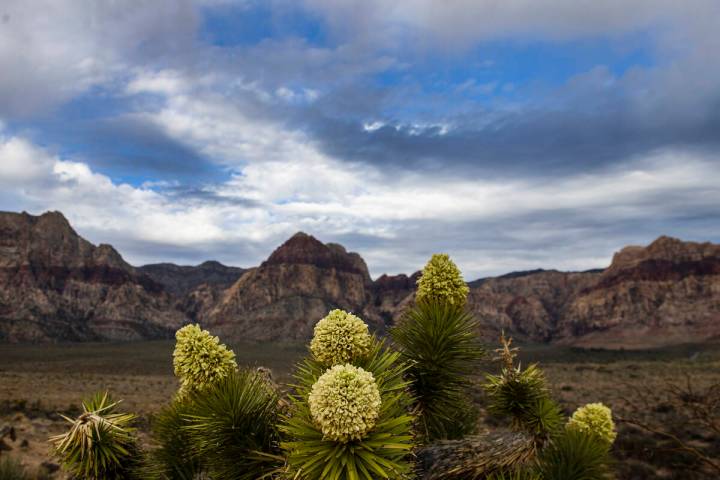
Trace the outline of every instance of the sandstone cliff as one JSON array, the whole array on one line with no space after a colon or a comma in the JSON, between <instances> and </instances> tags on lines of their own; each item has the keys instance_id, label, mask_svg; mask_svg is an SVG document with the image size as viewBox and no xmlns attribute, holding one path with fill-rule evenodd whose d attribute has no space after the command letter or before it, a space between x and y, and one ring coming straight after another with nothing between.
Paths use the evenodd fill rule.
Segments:
<instances>
[{"instance_id":1,"label":"sandstone cliff","mask_svg":"<svg viewBox=\"0 0 720 480\"><path fill-rule=\"evenodd\" d=\"M647 247L633 246L624 248L614 256L610 266L603 271L572 273L552 271L538 271L493 278L473 283L469 303L472 310L482 322L484 333L493 334L503 329L528 340L608 348L639 348L720 339L720 244L686 242L667 237L660 237Z\"/></svg>"},{"instance_id":2,"label":"sandstone cliff","mask_svg":"<svg viewBox=\"0 0 720 480\"><path fill-rule=\"evenodd\" d=\"M384 326L372 303L372 283L365 263L358 254L346 252L344 248L335 244L324 244L313 237L299 232L274 251L267 260L258 267L246 271L232 287L218 295L217 291L205 288L193 293L190 308L200 322L225 338L264 340L306 339L311 336L313 325L331 309L340 308L359 314L376 330L382 331Z\"/></svg>"},{"instance_id":3,"label":"sandstone cliff","mask_svg":"<svg viewBox=\"0 0 720 480\"><path fill-rule=\"evenodd\" d=\"M591 285L581 290L573 299L558 324L557 336L560 340L581 345L640 347L701 341L720 338L720 244L685 242L669 237L660 237L647 247L627 247L616 254L610 267Z\"/></svg>"},{"instance_id":4,"label":"sandstone cliff","mask_svg":"<svg viewBox=\"0 0 720 480\"><path fill-rule=\"evenodd\" d=\"M209 262L193 268L164 264L133 268L109 245L94 246L77 235L62 215L55 212L36 217L26 214L0 213L0 341L120 340L167 337L185 321L198 321L229 340L289 340L309 338L315 323L334 307L359 314L379 333L395 322L413 301L418 272L412 275L381 276L373 282L363 258L334 243L324 244L308 234L298 233L278 248L258 267L244 270ZM627 247L618 252L607 269L584 272L541 270L515 273L471 282L468 306L481 323L481 334L494 339L502 328L519 339L590 346L635 348L720 339L720 244L686 242L663 236L647 247Z\"/></svg>"},{"instance_id":5,"label":"sandstone cliff","mask_svg":"<svg viewBox=\"0 0 720 480\"><path fill-rule=\"evenodd\" d=\"M94 246L76 234L62 214L53 211L40 216L0 212L0 340L13 342L32 341L124 340L167 337L184 321L185 315L173 308L173 300L162 286L133 268L109 245Z\"/></svg>"}]
</instances>

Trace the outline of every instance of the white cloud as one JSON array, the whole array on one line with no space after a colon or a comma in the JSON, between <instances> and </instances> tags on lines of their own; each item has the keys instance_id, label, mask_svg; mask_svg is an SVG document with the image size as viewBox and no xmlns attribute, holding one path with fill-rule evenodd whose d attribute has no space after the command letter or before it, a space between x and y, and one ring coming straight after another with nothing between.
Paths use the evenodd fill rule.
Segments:
<instances>
[{"instance_id":1,"label":"white cloud","mask_svg":"<svg viewBox=\"0 0 720 480\"><path fill-rule=\"evenodd\" d=\"M281 241L300 228L327 240L354 236L377 239L384 246L361 249L375 275L386 269L409 272L420 266L425 255L437 249L450 250L470 277L532 267L589 268L606 264L612 251L629 239L618 233L592 238L596 230L609 229L618 222L637 222L638 230L648 219L682 217L689 211L720 205L720 193L712 160L693 153L663 152L596 176L581 175L542 182L529 179L510 182L438 178L408 174L391 177L371 166L342 164L316 152L279 161L256 162L243 167L228 181L210 188L219 199L251 199L257 206L179 198L165 191L116 183L79 161L60 158L16 136L0 140L0 184L5 194L11 192L22 208L36 212L51 209L63 211L79 231L97 242L114 243L131 262L140 263L161 260L146 253L147 245L164 245L173 252L202 249L209 259L218 248L249 243L257 246L254 257L239 257L231 263L250 265L258 263ZM556 248L537 252L533 245L555 242ZM504 230L482 232L482 224ZM418 226L433 226L419 235ZM582 216L594 223L583 227ZM571 208L574 218L564 218Z\"/></svg>"},{"instance_id":2,"label":"white cloud","mask_svg":"<svg viewBox=\"0 0 720 480\"><path fill-rule=\"evenodd\" d=\"M124 75L127 69L150 58L159 57L170 52L183 52L194 40L194 32L199 21L194 6L188 1L155 0L151 2L136 0L120 2L109 0L38 0L31 3L24 0L5 0L0 5L0 18L5 19L0 25L0 63L2 67L0 78L0 114L13 115L25 115L52 108L94 86L111 82Z\"/></svg>"}]
</instances>

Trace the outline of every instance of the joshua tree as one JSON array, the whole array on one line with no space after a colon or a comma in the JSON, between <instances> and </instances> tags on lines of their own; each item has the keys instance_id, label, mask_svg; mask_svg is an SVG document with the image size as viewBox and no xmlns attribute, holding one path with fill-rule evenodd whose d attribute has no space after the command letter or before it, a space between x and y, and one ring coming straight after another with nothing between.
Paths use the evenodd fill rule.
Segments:
<instances>
[{"instance_id":1,"label":"joshua tree","mask_svg":"<svg viewBox=\"0 0 720 480\"><path fill-rule=\"evenodd\" d=\"M563 416L558 405L551 398L542 372L537 365L531 365L524 369L515 364L516 348L511 348L511 339L506 339L503 334L497 358L501 365L500 375L488 375L484 386L488 399L488 409L492 414L510 419L511 429L495 431L489 434L468 436L460 440L439 442L425 447L419 453L424 465L426 479L477 479L598 480L610 478L610 448L616 434L610 410L601 404L592 404L579 408L567 422Z\"/></svg>"}]
</instances>

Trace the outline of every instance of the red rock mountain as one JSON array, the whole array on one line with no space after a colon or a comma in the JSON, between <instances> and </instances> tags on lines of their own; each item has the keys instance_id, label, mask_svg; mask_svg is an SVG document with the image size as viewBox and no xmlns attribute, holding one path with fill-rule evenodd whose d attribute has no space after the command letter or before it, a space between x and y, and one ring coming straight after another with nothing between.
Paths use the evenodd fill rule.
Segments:
<instances>
[{"instance_id":1,"label":"red rock mountain","mask_svg":"<svg viewBox=\"0 0 720 480\"><path fill-rule=\"evenodd\" d=\"M482 320L487 331L493 332L502 328L535 341L552 341L583 346L638 348L720 339L720 244L685 242L669 237L660 237L647 247L626 247L615 255L609 268L601 272L569 273L546 271L488 279L471 288L470 305L476 316Z\"/></svg>"},{"instance_id":2,"label":"red rock mountain","mask_svg":"<svg viewBox=\"0 0 720 480\"><path fill-rule=\"evenodd\" d=\"M281 339L303 339L311 337L313 325L331 309L340 308L360 314L376 330L383 330L384 324L373 305L373 286L366 264L358 254L347 252L342 246L335 244L324 244L313 237L299 232L274 251L267 260L258 267L247 270L232 287L222 292L206 287L200 289L191 295L190 309L196 319L224 337L234 339L276 340Z\"/></svg>"},{"instance_id":3,"label":"red rock mountain","mask_svg":"<svg viewBox=\"0 0 720 480\"><path fill-rule=\"evenodd\" d=\"M0 341L37 341L157 338L167 336L185 321L197 321L228 340L284 340L309 338L315 323L333 308L342 308L361 315L374 330L382 332L412 301L418 275L381 276L373 282L363 258L334 243L324 244L308 234L298 233L278 248L259 267L242 270L213 263L181 268L170 264L136 269L129 265L108 245L93 246L78 236L60 213L48 213L37 217L26 214L0 213ZM627 247L618 252L607 269L587 272L529 271L470 282L469 308L482 324L481 333L491 338L503 329L522 339L590 346L635 348L720 339L720 244L686 242L663 236L647 247Z\"/></svg>"},{"instance_id":4,"label":"red rock mountain","mask_svg":"<svg viewBox=\"0 0 720 480\"><path fill-rule=\"evenodd\" d=\"M184 322L185 315L173 307L173 299L161 286L126 263L110 245L94 246L76 234L62 214L53 211L39 216L0 212L0 340L13 342L34 341L127 340L166 337Z\"/></svg>"}]
</instances>

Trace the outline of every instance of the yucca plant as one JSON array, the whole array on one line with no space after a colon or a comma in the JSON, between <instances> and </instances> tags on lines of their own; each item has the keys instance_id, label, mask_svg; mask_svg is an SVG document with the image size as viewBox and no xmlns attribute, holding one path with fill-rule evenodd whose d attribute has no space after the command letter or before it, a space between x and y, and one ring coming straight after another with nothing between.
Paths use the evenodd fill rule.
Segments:
<instances>
[{"instance_id":1,"label":"yucca plant","mask_svg":"<svg viewBox=\"0 0 720 480\"><path fill-rule=\"evenodd\" d=\"M484 386L489 400L488 410L492 413L510 418L513 428L523 431L534 439L537 456L530 465L518 465L513 474L535 476L544 480L600 480L608 478L610 466L609 448L616 436L615 429L610 409L601 404L592 404L579 408L567 423L557 403L552 399L543 373L537 365L531 365L524 369L515 363L517 348L511 348L512 339L506 339L503 333L501 337L501 348L497 350L502 367L500 375L487 375L487 381Z\"/></svg>"},{"instance_id":2,"label":"yucca plant","mask_svg":"<svg viewBox=\"0 0 720 480\"><path fill-rule=\"evenodd\" d=\"M477 410L468 397L468 391L472 384L469 378L476 370L485 352L478 335L479 325L472 315L465 310L468 288L456 266L447 255L433 255L418 281L417 304L409 309L390 332L405 361L410 363L407 374L419 411L419 429L425 441L460 438L473 432L476 428Z\"/></svg>"},{"instance_id":3,"label":"yucca plant","mask_svg":"<svg viewBox=\"0 0 720 480\"><path fill-rule=\"evenodd\" d=\"M173 354L174 371L180 382L179 397L200 391L211 386L216 382L224 378L237 369L234 352L219 342L219 338L211 335L209 331L201 329L199 325L190 324L176 331L176 344Z\"/></svg>"},{"instance_id":4,"label":"yucca plant","mask_svg":"<svg viewBox=\"0 0 720 480\"><path fill-rule=\"evenodd\" d=\"M501 348L495 351L500 355L495 359L501 361L501 373L497 375L487 374L484 387L488 400L488 411L497 416L509 418L514 428L523 430L532 435L537 442L541 443L562 427L564 419L560 408L550 395L543 372L535 363L523 369L520 364L515 365L514 361L517 349L511 347L512 339L506 339L504 332L501 338Z\"/></svg>"},{"instance_id":5,"label":"yucca plant","mask_svg":"<svg viewBox=\"0 0 720 480\"><path fill-rule=\"evenodd\" d=\"M132 424L136 417L132 414L115 412L118 402L114 402L107 392L96 394L91 398L83 402L83 413L75 419L63 416L70 424L69 431L51 438L54 448L54 452L66 470L76 477L92 480L132 479L140 457L140 453Z\"/></svg>"},{"instance_id":6,"label":"yucca plant","mask_svg":"<svg viewBox=\"0 0 720 480\"><path fill-rule=\"evenodd\" d=\"M408 365L401 362L399 353L390 350L383 342L372 339L369 351L358 358L348 358L348 362L330 367L311 356L301 362L297 369L288 414L284 416L281 429L285 437L282 445L287 457L287 474L292 478L311 480L370 480L379 478L392 479L408 478L413 467L409 454L413 447L413 418L409 412L412 400L407 391L408 383L403 377Z\"/></svg>"},{"instance_id":7,"label":"yucca plant","mask_svg":"<svg viewBox=\"0 0 720 480\"><path fill-rule=\"evenodd\" d=\"M605 480L611 478L611 458L609 452L609 445L602 437L574 428L566 428L562 433L555 435L549 443L541 452L538 459L538 464L535 470L543 480Z\"/></svg>"},{"instance_id":8,"label":"yucca plant","mask_svg":"<svg viewBox=\"0 0 720 480\"><path fill-rule=\"evenodd\" d=\"M281 455L278 425L280 409L280 398L275 388L262 373L243 369L230 374L207 389L192 396L190 412L183 415L188 423L182 427L187 433L194 455L200 459L208 474L214 480L255 480L268 478L280 472L285 458Z\"/></svg>"},{"instance_id":9,"label":"yucca plant","mask_svg":"<svg viewBox=\"0 0 720 480\"><path fill-rule=\"evenodd\" d=\"M193 405L187 398L177 398L151 417L150 423L152 437L154 444L147 454L142 469L142 478L149 480L194 480L202 471L202 465L197 454L193 451L188 431L186 427L189 423L187 417Z\"/></svg>"},{"instance_id":10,"label":"yucca plant","mask_svg":"<svg viewBox=\"0 0 720 480\"><path fill-rule=\"evenodd\" d=\"M479 328L474 318L460 305L427 300L420 302L406 313L397 326L391 330L391 336L399 348L404 360L410 363L407 374L419 408L420 432L427 441L458 438L475 431L476 409L468 397L468 391L472 384L469 378L475 371L484 352L477 333Z\"/></svg>"}]
</instances>

